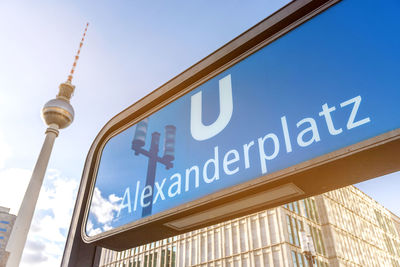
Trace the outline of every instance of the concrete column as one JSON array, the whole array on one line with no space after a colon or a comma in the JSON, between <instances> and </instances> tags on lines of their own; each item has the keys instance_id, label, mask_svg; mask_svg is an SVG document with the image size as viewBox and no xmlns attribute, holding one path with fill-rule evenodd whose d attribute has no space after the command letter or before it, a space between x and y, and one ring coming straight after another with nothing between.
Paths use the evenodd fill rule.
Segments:
<instances>
[{"instance_id":1,"label":"concrete column","mask_svg":"<svg viewBox=\"0 0 400 267\"><path fill-rule=\"evenodd\" d=\"M52 123L46 131L46 135L45 140L31 177L28 187L26 191L21 205L12 231L7 245L6 250L10 253L6 267L18 267L20 262L23 251L31 224L35 208L42 184L49 160L55 139L58 135L58 126Z\"/></svg>"}]
</instances>

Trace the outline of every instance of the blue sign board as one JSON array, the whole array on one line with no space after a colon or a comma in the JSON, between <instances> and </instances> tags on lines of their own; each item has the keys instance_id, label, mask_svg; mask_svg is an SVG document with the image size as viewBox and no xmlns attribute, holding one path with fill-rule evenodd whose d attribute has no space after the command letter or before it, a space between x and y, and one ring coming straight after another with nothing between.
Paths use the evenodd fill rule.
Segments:
<instances>
[{"instance_id":1,"label":"blue sign board","mask_svg":"<svg viewBox=\"0 0 400 267\"><path fill-rule=\"evenodd\" d=\"M86 235L90 237L135 222L144 218L205 197L216 192L289 167L399 128L400 124L400 21L398 17L400 2L396 0L347 0L341 2L261 49L134 125L117 134L108 141L103 150L91 199L89 213L86 225Z\"/></svg>"}]
</instances>

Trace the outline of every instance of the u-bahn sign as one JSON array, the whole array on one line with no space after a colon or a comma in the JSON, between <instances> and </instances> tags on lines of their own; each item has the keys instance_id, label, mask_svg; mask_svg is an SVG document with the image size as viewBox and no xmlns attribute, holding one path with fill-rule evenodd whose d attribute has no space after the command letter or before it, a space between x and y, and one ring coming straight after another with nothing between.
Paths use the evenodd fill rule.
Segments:
<instances>
[{"instance_id":1,"label":"u-bahn sign","mask_svg":"<svg viewBox=\"0 0 400 267\"><path fill-rule=\"evenodd\" d=\"M79 202L82 237L85 242L121 250L269 207L385 174L399 169L400 83L400 41L398 16L400 5L398 0L347 0L343 1L295 1L251 29L114 118L107 124L96 139L87 160Z\"/></svg>"}]
</instances>

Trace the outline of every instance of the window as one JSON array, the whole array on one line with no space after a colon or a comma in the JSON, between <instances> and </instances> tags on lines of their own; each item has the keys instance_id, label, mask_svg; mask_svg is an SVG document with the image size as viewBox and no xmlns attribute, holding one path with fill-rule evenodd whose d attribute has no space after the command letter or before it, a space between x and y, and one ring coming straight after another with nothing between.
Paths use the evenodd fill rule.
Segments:
<instances>
[{"instance_id":1,"label":"window","mask_svg":"<svg viewBox=\"0 0 400 267\"><path fill-rule=\"evenodd\" d=\"M292 250L291 252L292 256L293 265L296 267L305 267L306 265L305 260L302 254Z\"/></svg>"},{"instance_id":2,"label":"window","mask_svg":"<svg viewBox=\"0 0 400 267\"><path fill-rule=\"evenodd\" d=\"M305 266L305 260L303 254L299 253L298 253L298 259L299 267L301 267Z\"/></svg>"},{"instance_id":3,"label":"window","mask_svg":"<svg viewBox=\"0 0 400 267\"><path fill-rule=\"evenodd\" d=\"M397 255L400 256L400 242L398 242L395 240L393 240L395 244L396 252L397 250Z\"/></svg>"},{"instance_id":4,"label":"window","mask_svg":"<svg viewBox=\"0 0 400 267\"><path fill-rule=\"evenodd\" d=\"M296 267L300 266L298 265L297 254L295 251L291 251L292 255L293 266L294 265Z\"/></svg>"},{"instance_id":5,"label":"window","mask_svg":"<svg viewBox=\"0 0 400 267\"><path fill-rule=\"evenodd\" d=\"M380 211L379 213L376 209L375 212L376 218L380 227L386 232L387 230L383 219L380 213Z\"/></svg>"},{"instance_id":6,"label":"window","mask_svg":"<svg viewBox=\"0 0 400 267\"><path fill-rule=\"evenodd\" d=\"M286 215L288 231L289 238L289 242L294 245L299 246L300 246L299 232L302 228L303 227L303 223L295 218L288 215Z\"/></svg>"},{"instance_id":7,"label":"window","mask_svg":"<svg viewBox=\"0 0 400 267\"><path fill-rule=\"evenodd\" d=\"M398 261L392 258L391 260L392 262L392 266L395 267L400 267L400 265Z\"/></svg>"},{"instance_id":8,"label":"window","mask_svg":"<svg viewBox=\"0 0 400 267\"><path fill-rule=\"evenodd\" d=\"M292 227L291 220L289 215L286 215L287 222L288 232L289 237L289 241L291 244L295 244L294 243L293 228Z\"/></svg>"},{"instance_id":9,"label":"window","mask_svg":"<svg viewBox=\"0 0 400 267\"><path fill-rule=\"evenodd\" d=\"M294 201L295 212L300 215L300 212L299 203L297 200L295 203Z\"/></svg>"},{"instance_id":10,"label":"window","mask_svg":"<svg viewBox=\"0 0 400 267\"><path fill-rule=\"evenodd\" d=\"M312 226L310 228L313 241L315 247L317 252L320 254L324 254L324 253L322 249L322 237L319 229L316 228Z\"/></svg>"},{"instance_id":11,"label":"window","mask_svg":"<svg viewBox=\"0 0 400 267\"><path fill-rule=\"evenodd\" d=\"M289 202L289 209L294 212L294 205L292 201L290 204Z\"/></svg>"},{"instance_id":12,"label":"window","mask_svg":"<svg viewBox=\"0 0 400 267\"><path fill-rule=\"evenodd\" d=\"M306 201L303 199L301 202L303 203L304 209L303 209L305 213L304 215L306 218L310 218L309 211L306 205Z\"/></svg>"},{"instance_id":13,"label":"window","mask_svg":"<svg viewBox=\"0 0 400 267\"><path fill-rule=\"evenodd\" d=\"M310 219L312 220L315 220L314 213L313 214L310 202L310 200L308 197L306 200L305 198L305 202L306 212L307 212L309 216L306 217Z\"/></svg>"},{"instance_id":14,"label":"window","mask_svg":"<svg viewBox=\"0 0 400 267\"><path fill-rule=\"evenodd\" d=\"M141 267L141 263L139 259L135 259L133 262L133 263L132 267Z\"/></svg>"},{"instance_id":15,"label":"window","mask_svg":"<svg viewBox=\"0 0 400 267\"><path fill-rule=\"evenodd\" d=\"M159 266L166 267L174 267L175 265L175 261L176 251L175 253L176 248L174 247L173 247L171 252L171 249L163 249L161 252L161 265ZM156 264L153 266L157 266Z\"/></svg>"},{"instance_id":16,"label":"window","mask_svg":"<svg viewBox=\"0 0 400 267\"><path fill-rule=\"evenodd\" d=\"M317 220L315 221L319 223L319 218L316 206L315 201L314 199L311 199L313 213L314 215L314 219Z\"/></svg>"},{"instance_id":17,"label":"window","mask_svg":"<svg viewBox=\"0 0 400 267\"><path fill-rule=\"evenodd\" d=\"M394 251L391 240L386 234L384 234L386 246L389 252L393 255L395 254Z\"/></svg>"},{"instance_id":18,"label":"window","mask_svg":"<svg viewBox=\"0 0 400 267\"><path fill-rule=\"evenodd\" d=\"M298 220L292 217L293 232L294 234L295 244L298 246L300 246L299 235L299 233L298 233L300 229L299 228L299 224Z\"/></svg>"}]
</instances>

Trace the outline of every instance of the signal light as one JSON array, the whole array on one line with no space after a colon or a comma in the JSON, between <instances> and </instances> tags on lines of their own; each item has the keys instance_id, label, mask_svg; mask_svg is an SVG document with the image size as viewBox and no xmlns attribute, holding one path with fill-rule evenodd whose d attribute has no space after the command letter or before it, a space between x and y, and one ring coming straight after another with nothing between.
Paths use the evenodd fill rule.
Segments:
<instances>
[{"instance_id":1,"label":"signal light","mask_svg":"<svg viewBox=\"0 0 400 267\"><path fill-rule=\"evenodd\" d=\"M175 143L176 127L172 125L168 125L166 126L165 127L165 131L164 150L164 154L163 158L167 160L168 161L172 161L176 158L174 157L175 149Z\"/></svg>"},{"instance_id":2,"label":"signal light","mask_svg":"<svg viewBox=\"0 0 400 267\"><path fill-rule=\"evenodd\" d=\"M145 144L146 137L148 128L148 118L145 118L137 124L133 141L132 142L132 149L135 150L144 146ZM136 155L138 155L138 152L135 152Z\"/></svg>"}]
</instances>

